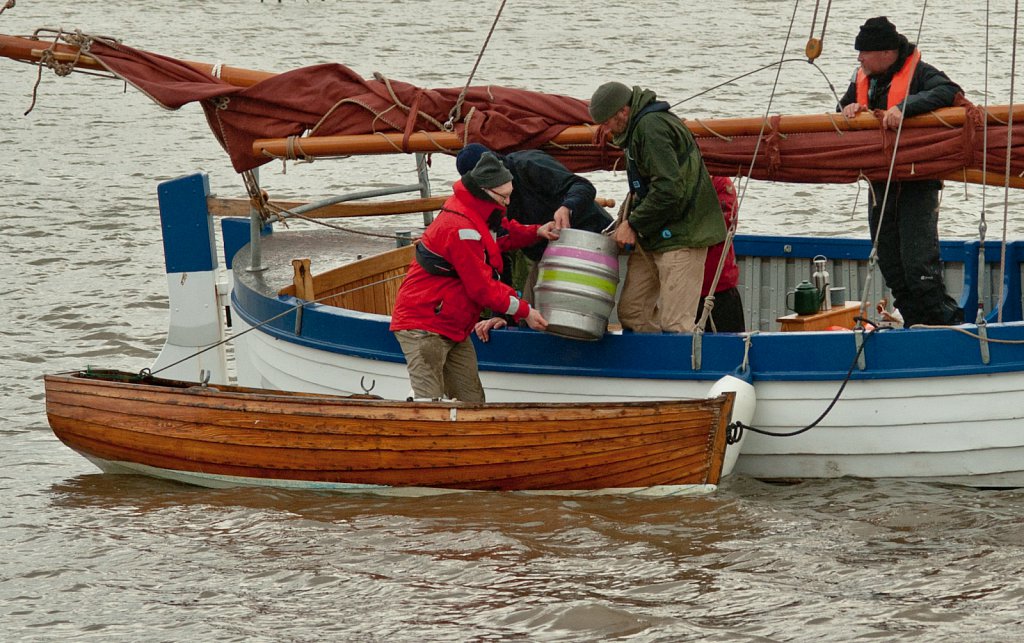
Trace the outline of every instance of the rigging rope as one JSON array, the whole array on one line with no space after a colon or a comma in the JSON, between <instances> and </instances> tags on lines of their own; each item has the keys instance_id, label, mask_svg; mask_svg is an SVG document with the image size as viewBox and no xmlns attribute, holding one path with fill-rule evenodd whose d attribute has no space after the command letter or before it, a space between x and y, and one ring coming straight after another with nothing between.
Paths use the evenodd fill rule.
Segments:
<instances>
[{"instance_id":1,"label":"rigging rope","mask_svg":"<svg viewBox=\"0 0 1024 643\"><path fill-rule=\"evenodd\" d=\"M1013 131L1013 115L1015 80L1016 56L1018 38L1019 0L1015 0L1014 7L1013 36L1012 40L1008 121L1007 134L1007 147L1004 180L1003 221L1002 242L1000 260L1000 274L1005 275L1009 200L1009 180L1011 169L1011 162ZM1005 298L1006 280L1001 281L1000 295L997 306L997 322L1001 323L1003 314L1002 302Z\"/></svg>"},{"instance_id":2,"label":"rigging rope","mask_svg":"<svg viewBox=\"0 0 1024 643\"><path fill-rule=\"evenodd\" d=\"M724 266L725 258L731 247L739 221L739 214L748 184L750 180L749 176L753 171L768 122L774 98L776 94L782 69L782 64L785 60L785 53L792 35L800 0L795 1L791 20L779 61L776 65L776 75L767 104L760 131L753 151L746 181L742 181L742 187L733 208L735 215L727 232L718 266L709 291L709 300L706 296L700 317L693 332L698 335L703 333L714 305L713 295ZM697 352L700 343L696 340L693 344L693 352L691 356L691 362L696 368L699 363Z\"/></svg>"},{"instance_id":3,"label":"rigging rope","mask_svg":"<svg viewBox=\"0 0 1024 643\"><path fill-rule=\"evenodd\" d=\"M461 118L461 109L473 79L491 38L505 5L507 0L502 0L483 45L478 55L464 87L458 97L455 104L449 112L449 118L443 126L446 131L453 131L455 122Z\"/></svg>"},{"instance_id":4,"label":"rigging rope","mask_svg":"<svg viewBox=\"0 0 1024 643\"><path fill-rule=\"evenodd\" d=\"M387 234L365 231L330 223L282 208L270 202L268 194L260 188L255 174L250 170L241 173L246 190L250 197L250 204L260 213L261 225L278 220L287 227L288 219L296 218L311 223L343 232L370 237L395 240L396 241L407 241L411 238L392 234ZM420 237L412 238L413 242Z\"/></svg>"},{"instance_id":5,"label":"rigging rope","mask_svg":"<svg viewBox=\"0 0 1024 643\"><path fill-rule=\"evenodd\" d=\"M976 324L981 325L985 323L984 316L984 297L985 247L987 228L986 214L987 198L987 183L982 182L980 219L978 229L979 239L978 262L978 294L976 318ZM990 13L990 0L986 0L985 58L984 63L984 110L982 146L982 176L987 177L988 129L988 108L989 92L988 88L989 78L989 57L990 49L989 38L991 30Z\"/></svg>"}]
</instances>

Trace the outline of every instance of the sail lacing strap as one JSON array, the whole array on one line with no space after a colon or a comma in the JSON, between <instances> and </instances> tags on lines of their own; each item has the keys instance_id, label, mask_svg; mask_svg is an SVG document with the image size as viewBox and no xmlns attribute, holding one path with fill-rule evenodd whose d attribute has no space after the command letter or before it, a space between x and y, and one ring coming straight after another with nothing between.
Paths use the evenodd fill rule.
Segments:
<instances>
[{"instance_id":1,"label":"sail lacing strap","mask_svg":"<svg viewBox=\"0 0 1024 643\"><path fill-rule=\"evenodd\" d=\"M414 115L412 107L402 103L393 88L390 80L382 74L378 72L373 72L374 79L383 83L394 105L406 113L414 122L418 119L422 118L430 123L437 129L442 129L442 123L430 114L416 108ZM404 129L396 125L394 129ZM418 92L417 98L422 93Z\"/></svg>"},{"instance_id":2,"label":"sail lacing strap","mask_svg":"<svg viewBox=\"0 0 1024 643\"><path fill-rule=\"evenodd\" d=\"M454 129L454 125L461 117L461 109L469 89L470 85L496 26L507 1L502 0L490 29L465 85L458 97L455 104L450 111L448 120L442 126L444 130L449 132Z\"/></svg>"}]
</instances>

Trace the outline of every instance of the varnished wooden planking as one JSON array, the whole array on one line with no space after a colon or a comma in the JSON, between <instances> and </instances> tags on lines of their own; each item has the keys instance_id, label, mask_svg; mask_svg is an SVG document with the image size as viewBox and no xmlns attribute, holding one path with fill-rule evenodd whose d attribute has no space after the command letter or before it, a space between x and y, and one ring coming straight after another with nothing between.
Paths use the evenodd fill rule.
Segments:
<instances>
[{"instance_id":1,"label":"varnished wooden planking","mask_svg":"<svg viewBox=\"0 0 1024 643\"><path fill-rule=\"evenodd\" d=\"M486 404L404 403L224 387L218 391L155 379L146 384L119 383L78 376L46 376L47 410L55 434L73 449L100 460L135 463L168 470L271 480L298 480L360 484L481 489L590 489L688 484L716 484L721 471L725 431L733 399L601 404Z\"/></svg>"}]
</instances>

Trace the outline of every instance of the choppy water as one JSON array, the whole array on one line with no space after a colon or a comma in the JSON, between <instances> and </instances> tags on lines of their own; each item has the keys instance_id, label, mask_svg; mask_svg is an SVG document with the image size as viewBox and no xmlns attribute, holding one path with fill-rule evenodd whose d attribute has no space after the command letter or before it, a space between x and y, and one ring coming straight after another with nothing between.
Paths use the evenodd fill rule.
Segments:
<instances>
[{"instance_id":1,"label":"choppy water","mask_svg":"<svg viewBox=\"0 0 1024 643\"><path fill-rule=\"evenodd\" d=\"M26 117L36 70L0 58L0 297L0 485L4 499L0 513L0 627L4 640L639 640L643 641L877 639L997 641L1016 639L1021 629L1021 491L977 491L901 482L837 480L778 487L737 477L711 497L673 500L544 498L488 493L411 500L249 490L205 491L146 479L103 475L52 437L44 416L41 373L95 365L140 369L156 356L166 327L166 303L155 199L156 182L198 169L207 170L218 194L239 197L243 192L195 106L168 113L107 80L44 76L37 107ZM39 27L80 28L173 56L275 71L331 60L426 86L462 86L499 2L299 0L23 1L0 17L0 33L27 33ZM510 0L474 81L587 97L598 83L611 78L648 85L673 103L781 57L794 2L775 0L721 0L715 3ZM866 235L855 186L775 186L751 183L741 215L745 232ZM975 102L983 102L985 3L931 1L920 40L926 57L964 85ZM372 170L355 161L265 167L262 180L274 196L302 198L414 180L412 161L395 158ZM852 36L864 18L886 12L903 31L915 34L923 2L835 2L820 68L841 92L853 67ZM776 75L769 70L683 104L679 111L695 118L763 114ZM834 101L821 73L802 62L785 65L772 112L827 112ZM994 2L990 88L993 102L1008 103L1012 2ZM981 207L980 188L950 185L941 225L946 236L974 236ZM810 29L814 2L800 5L787 57L798 57ZM1002 235L1000 195L989 192L989 237ZM453 179L450 159L435 158L434 179L439 190ZM617 197L623 176L596 175L600 194ZM1009 236L1021 236L1021 224L1010 223Z\"/></svg>"}]
</instances>

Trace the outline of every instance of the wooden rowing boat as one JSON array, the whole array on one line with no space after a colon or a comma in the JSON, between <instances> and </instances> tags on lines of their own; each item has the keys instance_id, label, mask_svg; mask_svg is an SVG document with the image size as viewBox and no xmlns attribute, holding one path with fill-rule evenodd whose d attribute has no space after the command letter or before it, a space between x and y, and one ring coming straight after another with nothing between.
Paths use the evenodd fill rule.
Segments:
<instances>
[{"instance_id":1,"label":"wooden rowing boat","mask_svg":"<svg viewBox=\"0 0 1024 643\"><path fill-rule=\"evenodd\" d=\"M223 385L209 386L114 371L91 371L45 376L46 409L50 426L60 440L107 472L144 474L211 487L250 486L368 490L395 487L475 490L638 491L673 493L715 489L721 474L734 393L728 393L712 399L605 403L525 403L395 402L364 395L347 397L263 390Z\"/></svg>"}]
</instances>

